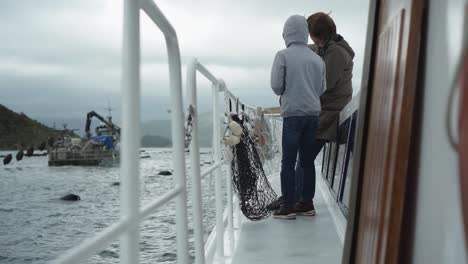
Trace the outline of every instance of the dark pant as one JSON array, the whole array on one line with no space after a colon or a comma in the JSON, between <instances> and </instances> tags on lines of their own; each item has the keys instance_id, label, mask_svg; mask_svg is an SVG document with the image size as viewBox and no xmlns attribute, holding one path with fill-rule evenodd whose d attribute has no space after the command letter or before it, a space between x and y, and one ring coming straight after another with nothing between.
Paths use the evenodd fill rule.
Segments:
<instances>
[{"instance_id":1,"label":"dark pant","mask_svg":"<svg viewBox=\"0 0 468 264\"><path fill-rule=\"evenodd\" d=\"M312 200L312 189L315 181L312 181L311 176L315 175L314 158L315 160L314 151L315 138L319 124L319 120L318 116L297 116L293 117L287 117L283 119L282 148L281 186L281 189L284 200L284 205L289 208L293 207L296 201L296 194L295 169L298 151L302 161L301 162L305 177L303 183L303 198Z\"/></svg>"},{"instance_id":2,"label":"dark pant","mask_svg":"<svg viewBox=\"0 0 468 264\"><path fill-rule=\"evenodd\" d=\"M297 164L296 165L295 175L296 189L296 200L299 201L304 200L302 201L310 202L314 198L315 194L316 184L316 177L315 164L313 163L314 168L312 171L310 176L304 178L304 174L302 157L299 155ZM316 140L313 147L313 151L312 155L314 162L324 145L326 141L324 140ZM304 186L310 186L311 188L310 190L304 189ZM311 183L308 182L306 183L302 181L312 181ZM303 197L308 197L307 199ZM310 196L312 199L309 199Z\"/></svg>"}]
</instances>

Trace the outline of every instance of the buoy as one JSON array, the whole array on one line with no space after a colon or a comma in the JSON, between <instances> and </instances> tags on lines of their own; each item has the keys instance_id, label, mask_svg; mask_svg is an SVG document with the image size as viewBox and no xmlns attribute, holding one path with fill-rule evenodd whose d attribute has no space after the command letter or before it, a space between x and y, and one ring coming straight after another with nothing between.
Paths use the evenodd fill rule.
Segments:
<instances>
[{"instance_id":1,"label":"buoy","mask_svg":"<svg viewBox=\"0 0 468 264\"><path fill-rule=\"evenodd\" d=\"M223 140L224 143L229 146L233 146L239 144L240 142L240 137L238 136L232 135L228 135L230 136L226 136Z\"/></svg>"},{"instance_id":2,"label":"buoy","mask_svg":"<svg viewBox=\"0 0 468 264\"><path fill-rule=\"evenodd\" d=\"M243 132L242 129L242 128L239 123L235 122L236 121L231 121L228 125L229 128L232 134L239 137L240 136L241 136Z\"/></svg>"},{"instance_id":3,"label":"buoy","mask_svg":"<svg viewBox=\"0 0 468 264\"><path fill-rule=\"evenodd\" d=\"M70 201L76 201L81 200L80 196L73 194L68 194L60 198L61 200Z\"/></svg>"},{"instance_id":4,"label":"buoy","mask_svg":"<svg viewBox=\"0 0 468 264\"><path fill-rule=\"evenodd\" d=\"M33 156L34 152L34 147L32 146L27 150L26 155L28 157L29 157Z\"/></svg>"},{"instance_id":5,"label":"buoy","mask_svg":"<svg viewBox=\"0 0 468 264\"><path fill-rule=\"evenodd\" d=\"M12 155L10 154L9 154L5 156L3 160L3 164L5 165L9 164L12 159Z\"/></svg>"},{"instance_id":6,"label":"buoy","mask_svg":"<svg viewBox=\"0 0 468 264\"><path fill-rule=\"evenodd\" d=\"M22 160L22 159L24 155L24 154L23 150L20 150L16 155L16 160L18 161Z\"/></svg>"},{"instance_id":7,"label":"buoy","mask_svg":"<svg viewBox=\"0 0 468 264\"><path fill-rule=\"evenodd\" d=\"M169 171L161 171L157 174L159 175L168 176L173 174Z\"/></svg>"},{"instance_id":8,"label":"buoy","mask_svg":"<svg viewBox=\"0 0 468 264\"><path fill-rule=\"evenodd\" d=\"M38 149L41 151L43 151L46 147L46 142L44 141L39 145Z\"/></svg>"}]
</instances>

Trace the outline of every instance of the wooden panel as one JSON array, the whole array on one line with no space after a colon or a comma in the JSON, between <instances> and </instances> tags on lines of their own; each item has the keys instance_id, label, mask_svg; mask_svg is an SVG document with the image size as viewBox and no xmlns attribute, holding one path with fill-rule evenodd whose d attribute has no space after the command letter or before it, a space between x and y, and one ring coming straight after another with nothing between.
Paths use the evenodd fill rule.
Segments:
<instances>
[{"instance_id":1,"label":"wooden panel","mask_svg":"<svg viewBox=\"0 0 468 264\"><path fill-rule=\"evenodd\" d=\"M362 188L356 229L355 254L350 260L351 263L398 263L403 215L405 203L405 195L409 169L408 160L416 158L409 155L413 130L415 93L418 88L417 83L423 8L423 0L389 0L382 2L378 12L379 18L377 45L377 53L374 59L373 79L371 91L365 154L361 156L363 165L362 180Z\"/></svg>"},{"instance_id":2,"label":"wooden panel","mask_svg":"<svg viewBox=\"0 0 468 264\"><path fill-rule=\"evenodd\" d=\"M378 48L375 80L374 83L374 94L372 99L371 108L369 130L374 132L368 139L367 157L364 169L366 177L364 179L364 190L361 206L365 209L361 215L360 222L363 228L359 235L358 240L362 247L372 250L365 255L360 255L357 257L365 257L365 259L358 258L358 263L376 263L375 261L369 262L372 259L376 259L377 253L377 238L381 212L380 212L385 190L384 186L386 178L385 175L386 164L389 158L390 140L390 128L392 117L393 100L395 96L394 92L397 84L398 61L400 56L399 48L401 37L401 28L404 17L404 11L402 10L380 35L378 40L380 44Z\"/></svg>"}]
</instances>

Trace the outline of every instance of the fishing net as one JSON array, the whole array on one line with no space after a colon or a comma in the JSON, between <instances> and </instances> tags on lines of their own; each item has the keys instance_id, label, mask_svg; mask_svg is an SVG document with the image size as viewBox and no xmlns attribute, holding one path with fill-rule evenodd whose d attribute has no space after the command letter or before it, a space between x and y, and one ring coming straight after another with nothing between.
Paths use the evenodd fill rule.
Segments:
<instances>
[{"instance_id":1,"label":"fishing net","mask_svg":"<svg viewBox=\"0 0 468 264\"><path fill-rule=\"evenodd\" d=\"M240 143L232 147L232 160L231 165L234 189L238 196L240 201L240 207L243 214L250 220L260 220L268 217L271 213L266 207L276 200L277 196L275 192L272 188L264 172L262 162L258 152L257 145L249 134L249 130L246 123L239 119L238 115L233 115L232 120L237 122L241 125L243 132Z\"/></svg>"},{"instance_id":2,"label":"fishing net","mask_svg":"<svg viewBox=\"0 0 468 264\"><path fill-rule=\"evenodd\" d=\"M265 119L265 116L259 110L253 121L253 127L251 130L251 135L255 141L258 152L262 162L263 163L268 160L274 159L274 153L272 146L273 146L272 141L272 137L269 124Z\"/></svg>"}]
</instances>

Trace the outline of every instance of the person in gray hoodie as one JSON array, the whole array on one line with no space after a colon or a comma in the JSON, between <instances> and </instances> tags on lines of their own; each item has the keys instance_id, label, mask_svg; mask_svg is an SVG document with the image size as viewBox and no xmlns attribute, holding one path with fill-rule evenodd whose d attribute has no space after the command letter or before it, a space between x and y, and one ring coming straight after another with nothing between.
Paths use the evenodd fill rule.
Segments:
<instances>
[{"instance_id":1,"label":"person in gray hoodie","mask_svg":"<svg viewBox=\"0 0 468 264\"><path fill-rule=\"evenodd\" d=\"M303 177L303 202L300 212L295 209L296 198L295 189L295 168L298 151L301 156L304 175L312 175L314 157L313 156L313 148L317 131L319 126L319 117L321 110L320 96L326 90L326 68L322 59L307 46L309 32L306 19L299 15L293 15L287 19L283 31L283 38L287 48L277 52L273 63L271 75L271 86L274 93L280 96L280 106L283 119L281 176L281 190L284 200L281 208L273 213L273 218L288 219L295 219L297 214L307 214L313 209L312 198L312 193L307 193L307 190L312 190L313 181L311 177Z\"/></svg>"}]
</instances>

